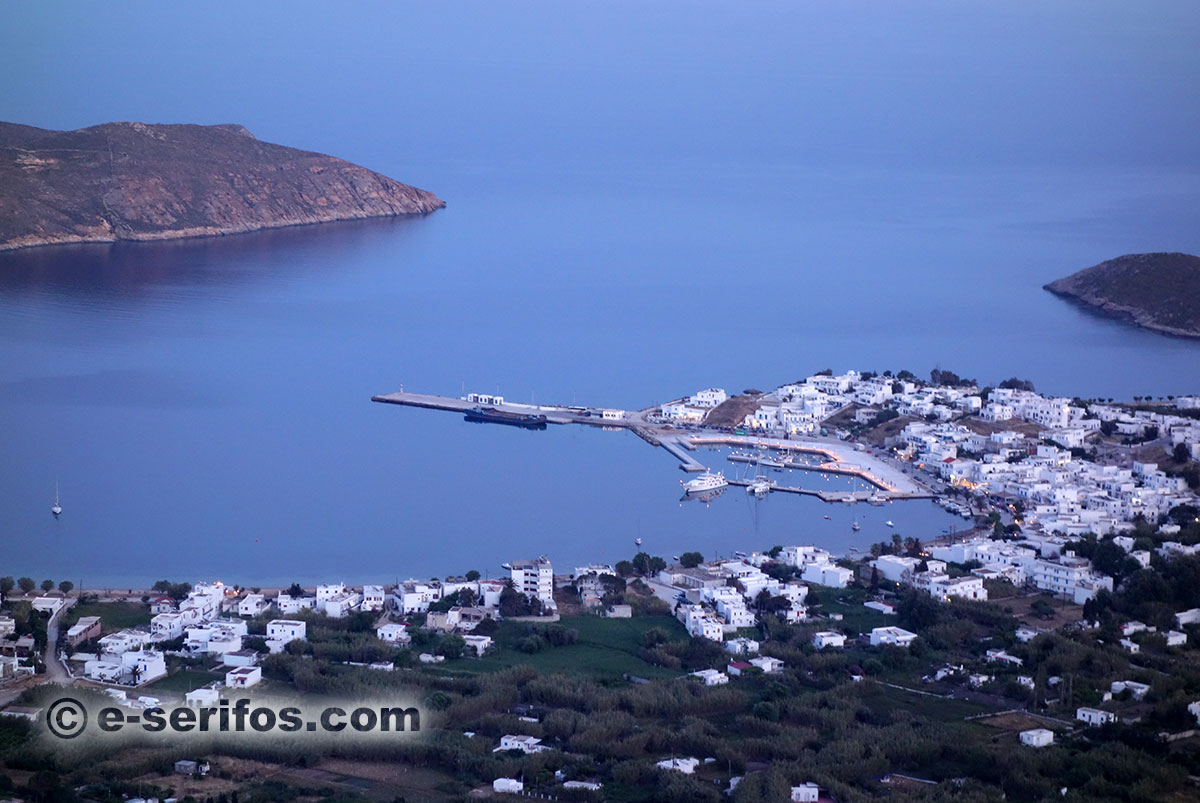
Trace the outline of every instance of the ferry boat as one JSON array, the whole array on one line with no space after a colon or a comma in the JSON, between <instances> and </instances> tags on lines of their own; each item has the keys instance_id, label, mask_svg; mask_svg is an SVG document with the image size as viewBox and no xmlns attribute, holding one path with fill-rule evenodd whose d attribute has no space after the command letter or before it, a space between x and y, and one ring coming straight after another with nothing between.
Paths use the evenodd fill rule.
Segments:
<instances>
[{"instance_id":1,"label":"ferry boat","mask_svg":"<svg viewBox=\"0 0 1200 803\"><path fill-rule=\"evenodd\" d=\"M725 488L728 484L722 473L706 472L693 479L680 482L686 494L697 494Z\"/></svg>"},{"instance_id":2,"label":"ferry boat","mask_svg":"<svg viewBox=\"0 0 1200 803\"><path fill-rule=\"evenodd\" d=\"M491 407L477 407L465 412L465 420L477 423L496 423L532 429L546 429L547 423L547 416L539 414L528 414L506 411Z\"/></svg>"}]
</instances>

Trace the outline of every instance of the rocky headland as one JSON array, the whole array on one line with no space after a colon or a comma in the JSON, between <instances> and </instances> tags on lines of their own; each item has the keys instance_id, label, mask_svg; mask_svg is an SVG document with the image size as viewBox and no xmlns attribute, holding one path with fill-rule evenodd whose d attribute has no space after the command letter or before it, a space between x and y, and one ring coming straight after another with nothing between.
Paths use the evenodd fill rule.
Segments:
<instances>
[{"instance_id":1,"label":"rocky headland","mask_svg":"<svg viewBox=\"0 0 1200 803\"><path fill-rule=\"evenodd\" d=\"M1181 253L1144 253L1124 255L1101 263L1045 285L1044 289L1096 311L1131 321L1142 327L1166 334L1188 337L1200 337L1200 257Z\"/></svg>"},{"instance_id":2,"label":"rocky headland","mask_svg":"<svg viewBox=\"0 0 1200 803\"><path fill-rule=\"evenodd\" d=\"M337 158L261 141L240 125L167 125L115 122L72 131L54 131L0 121L0 250L65 243L153 240L239 233L274 227L374 217L426 214L446 205L438 196Z\"/></svg>"}]
</instances>

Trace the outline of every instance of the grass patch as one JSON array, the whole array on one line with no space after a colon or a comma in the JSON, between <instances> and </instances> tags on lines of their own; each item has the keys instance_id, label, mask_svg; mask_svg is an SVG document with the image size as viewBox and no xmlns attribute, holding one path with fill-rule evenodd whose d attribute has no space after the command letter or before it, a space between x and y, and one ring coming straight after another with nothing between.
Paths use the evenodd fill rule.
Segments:
<instances>
[{"instance_id":1,"label":"grass patch","mask_svg":"<svg viewBox=\"0 0 1200 803\"><path fill-rule=\"evenodd\" d=\"M548 647L537 653L527 654L516 649L515 645L527 634L529 624L517 622L503 622L494 637L497 644L497 651L481 659L459 661L445 668L472 673L492 672L518 665L530 665L545 673L563 671L604 680L619 679L626 673L651 678L679 676L678 671L652 665L641 659L642 637L648 630L657 627L668 633L672 640L685 640L688 634L674 617L658 616L612 619L596 616L562 617L559 624L578 633L577 643L568 646Z\"/></svg>"},{"instance_id":2,"label":"grass patch","mask_svg":"<svg viewBox=\"0 0 1200 803\"><path fill-rule=\"evenodd\" d=\"M185 693L210 684L215 681L224 680L222 676L195 669L187 668L172 672L165 677L148 684L145 688L157 691Z\"/></svg>"},{"instance_id":3,"label":"grass patch","mask_svg":"<svg viewBox=\"0 0 1200 803\"><path fill-rule=\"evenodd\" d=\"M103 632L107 633L123 629L148 625L152 617L149 607L140 603L123 601L114 602L97 602L85 604L78 604L69 610L66 623L67 627L76 623L81 617L92 616L100 616Z\"/></svg>"}]
</instances>

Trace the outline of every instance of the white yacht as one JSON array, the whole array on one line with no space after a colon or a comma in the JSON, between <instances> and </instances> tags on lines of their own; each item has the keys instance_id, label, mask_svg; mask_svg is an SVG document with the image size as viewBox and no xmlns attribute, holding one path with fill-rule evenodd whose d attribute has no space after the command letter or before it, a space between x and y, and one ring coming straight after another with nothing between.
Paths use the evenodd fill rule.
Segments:
<instances>
[{"instance_id":1,"label":"white yacht","mask_svg":"<svg viewBox=\"0 0 1200 803\"><path fill-rule=\"evenodd\" d=\"M54 504L51 509L52 514L57 518L63 511L59 499L59 491L58 482L56 478L56 491Z\"/></svg>"},{"instance_id":2,"label":"white yacht","mask_svg":"<svg viewBox=\"0 0 1200 803\"><path fill-rule=\"evenodd\" d=\"M721 472L706 472L693 479L685 481L680 480L686 494L696 494L725 488L729 484Z\"/></svg>"},{"instance_id":3,"label":"white yacht","mask_svg":"<svg viewBox=\"0 0 1200 803\"><path fill-rule=\"evenodd\" d=\"M895 527L894 523L890 520L889 520L885 522L886 526L891 527Z\"/></svg>"},{"instance_id":4,"label":"white yacht","mask_svg":"<svg viewBox=\"0 0 1200 803\"><path fill-rule=\"evenodd\" d=\"M770 492L771 488L770 482L764 478L759 477L750 482L746 487L747 492L752 494L760 499L765 497Z\"/></svg>"}]
</instances>

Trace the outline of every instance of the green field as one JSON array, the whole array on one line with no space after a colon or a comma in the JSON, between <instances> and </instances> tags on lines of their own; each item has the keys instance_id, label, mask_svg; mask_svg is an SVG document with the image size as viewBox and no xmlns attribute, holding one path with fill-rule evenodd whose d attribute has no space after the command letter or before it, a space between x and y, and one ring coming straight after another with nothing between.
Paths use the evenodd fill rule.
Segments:
<instances>
[{"instance_id":1,"label":"green field","mask_svg":"<svg viewBox=\"0 0 1200 803\"><path fill-rule=\"evenodd\" d=\"M167 676L147 685L147 689L159 691L185 693L209 684L216 681L225 679L222 674L215 674L193 669L182 669L178 671L172 671Z\"/></svg>"},{"instance_id":2,"label":"green field","mask_svg":"<svg viewBox=\"0 0 1200 803\"><path fill-rule=\"evenodd\" d=\"M648 664L640 656L642 648L641 638L646 631L657 627L667 632L674 641L688 638L681 624L671 616L636 617L628 619L612 619L595 616L562 617L559 625L578 632L577 643L568 646L548 647L537 653L527 654L514 647L527 632L529 624L519 622L503 622L494 638L498 651L479 660L465 660L454 662L452 669L471 673L492 672L518 665L530 665L542 672L564 671L600 679L618 679L626 673L649 678L678 676L681 672Z\"/></svg>"},{"instance_id":3,"label":"green field","mask_svg":"<svg viewBox=\"0 0 1200 803\"><path fill-rule=\"evenodd\" d=\"M78 621L82 616L100 616L103 632L107 633L127 628L131 628L149 624L151 619L150 608L142 603L119 601L117 602L97 602L85 604L78 604L69 610L66 621L68 627Z\"/></svg>"}]
</instances>

